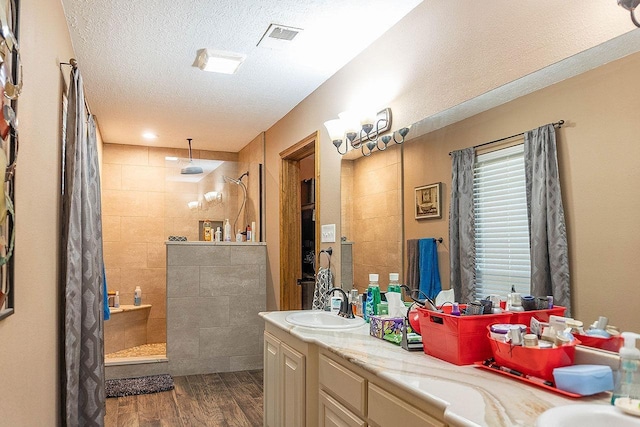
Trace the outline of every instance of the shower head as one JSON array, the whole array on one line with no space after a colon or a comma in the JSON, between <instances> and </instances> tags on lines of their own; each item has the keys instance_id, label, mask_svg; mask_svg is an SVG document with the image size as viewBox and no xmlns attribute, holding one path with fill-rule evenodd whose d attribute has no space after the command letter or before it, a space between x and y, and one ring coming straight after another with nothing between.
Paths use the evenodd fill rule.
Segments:
<instances>
[{"instance_id":1,"label":"shower head","mask_svg":"<svg viewBox=\"0 0 640 427\"><path fill-rule=\"evenodd\" d=\"M242 178L249 175L249 173L248 171L244 173L237 179L232 178L228 176L223 176L224 181L229 183L233 183L239 185L243 184L244 185L242 182Z\"/></svg>"},{"instance_id":2,"label":"shower head","mask_svg":"<svg viewBox=\"0 0 640 427\"><path fill-rule=\"evenodd\" d=\"M202 167L193 165L192 153L191 148L191 144L192 138L187 138L189 147L189 165L186 167L181 169L181 174L188 175L197 174L201 174L204 172L203 171Z\"/></svg>"}]
</instances>

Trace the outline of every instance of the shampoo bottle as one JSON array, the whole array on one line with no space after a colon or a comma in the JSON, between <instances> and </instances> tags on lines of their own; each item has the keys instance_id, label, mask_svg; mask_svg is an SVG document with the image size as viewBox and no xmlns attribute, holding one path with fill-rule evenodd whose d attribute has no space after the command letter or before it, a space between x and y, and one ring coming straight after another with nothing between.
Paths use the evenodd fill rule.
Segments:
<instances>
[{"instance_id":1,"label":"shampoo bottle","mask_svg":"<svg viewBox=\"0 0 640 427\"><path fill-rule=\"evenodd\" d=\"M251 242L252 240L252 230L251 225L247 225L246 232L246 240L247 242Z\"/></svg>"},{"instance_id":2,"label":"shampoo bottle","mask_svg":"<svg viewBox=\"0 0 640 427\"><path fill-rule=\"evenodd\" d=\"M224 241L229 242L231 241L231 226L228 219L225 219L224 227L224 231L223 236Z\"/></svg>"},{"instance_id":3,"label":"shampoo bottle","mask_svg":"<svg viewBox=\"0 0 640 427\"><path fill-rule=\"evenodd\" d=\"M640 352L635 345L637 338L640 338L640 334L626 332L622 332L622 336L624 340L624 346L619 350L620 360L620 366L615 376L614 389L612 394L611 403L614 404L616 399L622 397L627 397L633 399L640 399Z\"/></svg>"},{"instance_id":4,"label":"shampoo bottle","mask_svg":"<svg viewBox=\"0 0 640 427\"><path fill-rule=\"evenodd\" d=\"M204 241L212 241L212 228L211 223L208 219L203 222L203 235Z\"/></svg>"},{"instance_id":5,"label":"shampoo bottle","mask_svg":"<svg viewBox=\"0 0 640 427\"><path fill-rule=\"evenodd\" d=\"M119 291L117 291L115 292L114 301L114 308L119 308L120 306L119 295Z\"/></svg>"},{"instance_id":6,"label":"shampoo bottle","mask_svg":"<svg viewBox=\"0 0 640 427\"><path fill-rule=\"evenodd\" d=\"M216 242L220 242L222 239L222 233L220 227L217 227L217 228L214 234L214 238Z\"/></svg>"},{"instance_id":7,"label":"shampoo bottle","mask_svg":"<svg viewBox=\"0 0 640 427\"><path fill-rule=\"evenodd\" d=\"M135 306L139 306L141 305L142 293L140 286L136 286L134 293L134 304Z\"/></svg>"}]
</instances>

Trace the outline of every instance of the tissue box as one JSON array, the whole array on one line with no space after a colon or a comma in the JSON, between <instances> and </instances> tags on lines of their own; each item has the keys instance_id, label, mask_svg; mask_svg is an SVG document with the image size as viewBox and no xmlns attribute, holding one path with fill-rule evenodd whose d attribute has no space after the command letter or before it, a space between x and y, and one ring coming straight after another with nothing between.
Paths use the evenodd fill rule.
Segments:
<instances>
[{"instance_id":1,"label":"tissue box","mask_svg":"<svg viewBox=\"0 0 640 427\"><path fill-rule=\"evenodd\" d=\"M555 385L558 389L582 395L590 395L610 390L614 388L612 371L609 366L597 365L574 365L554 369L553 374Z\"/></svg>"},{"instance_id":2,"label":"tissue box","mask_svg":"<svg viewBox=\"0 0 640 427\"><path fill-rule=\"evenodd\" d=\"M398 335L398 342L401 340L403 324L403 317L393 317L374 315L370 317L370 335L384 340L384 335Z\"/></svg>"}]
</instances>

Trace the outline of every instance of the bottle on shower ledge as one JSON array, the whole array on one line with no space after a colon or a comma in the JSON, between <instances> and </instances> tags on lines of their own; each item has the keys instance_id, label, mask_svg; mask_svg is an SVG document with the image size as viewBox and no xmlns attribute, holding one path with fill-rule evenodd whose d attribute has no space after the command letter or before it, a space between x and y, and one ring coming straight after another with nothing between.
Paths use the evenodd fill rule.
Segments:
<instances>
[{"instance_id":1,"label":"bottle on shower ledge","mask_svg":"<svg viewBox=\"0 0 640 427\"><path fill-rule=\"evenodd\" d=\"M216 242L220 242L222 239L222 232L220 228L221 227L217 227L217 228L214 234L214 239Z\"/></svg>"},{"instance_id":2,"label":"bottle on shower ledge","mask_svg":"<svg viewBox=\"0 0 640 427\"><path fill-rule=\"evenodd\" d=\"M231 226L228 219L225 219L224 228L223 238L225 242L231 242Z\"/></svg>"},{"instance_id":3,"label":"bottle on shower ledge","mask_svg":"<svg viewBox=\"0 0 640 427\"><path fill-rule=\"evenodd\" d=\"M134 293L134 306L139 306L141 305L142 293L140 286L136 286Z\"/></svg>"},{"instance_id":4,"label":"bottle on shower ledge","mask_svg":"<svg viewBox=\"0 0 640 427\"><path fill-rule=\"evenodd\" d=\"M241 230L238 230L236 234L236 242L242 242L243 240L243 238Z\"/></svg>"}]
</instances>

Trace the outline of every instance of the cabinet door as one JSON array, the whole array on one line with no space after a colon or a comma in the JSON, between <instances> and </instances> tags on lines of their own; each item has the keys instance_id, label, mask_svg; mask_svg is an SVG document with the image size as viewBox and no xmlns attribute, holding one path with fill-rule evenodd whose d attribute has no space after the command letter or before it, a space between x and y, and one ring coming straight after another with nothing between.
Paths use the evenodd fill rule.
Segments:
<instances>
[{"instance_id":1,"label":"cabinet door","mask_svg":"<svg viewBox=\"0 0 640 427\"><path fill-rule=\"evenodd\" d=\"M368 392L368 408L369 424L378 427L395 427L400 426L423 427L442 427L446 424L437 420L426 413L407 403L383 389L373 384L369 383Z\"/></svg>"},{"instance_id":2,"label":"cabinet door","mask_svg":"<svg viewBox=\"0 0 640 427\"><path fill-rule=\"evenodd\" d=\"M305 397L306 393L305 384L305 356L283 343L281 343L280 348L280 402L282 409L282 417L280 425L283 427L300 427L305 425L305 406L306 402Z\"/></svg>"},{"instance_id":3,"label":"cabinet door","mask_svg":"<svg viewBox=\"0 0 640 427\"><path fill-rule=\"evenodd\" d=\"M319 427L366 427L366 423L323 391L320 391L320 408Z\"/></svg>"},{"instance_id":4,"label":"cabinet door","mask_svg":"<svg viewBox=\"0 0 640 427\"><path fill-rule=\"evenodd\" d=\"M279 385L280 381L279 374L280 350L280 340L265 331L264 336L264 373L264 385L263 389L264 397L264 416L263 421L265 427L279 427L280 423L280 402Z\"/></svg>"}]
</instances>

